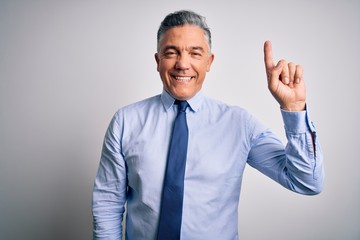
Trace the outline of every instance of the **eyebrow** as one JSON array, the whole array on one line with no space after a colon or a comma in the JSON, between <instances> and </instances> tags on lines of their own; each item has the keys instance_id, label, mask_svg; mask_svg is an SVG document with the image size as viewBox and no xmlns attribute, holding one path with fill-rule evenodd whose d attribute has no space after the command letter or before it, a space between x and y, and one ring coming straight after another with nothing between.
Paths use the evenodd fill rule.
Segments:
<instances>
[{"instance_id":1,"label":"eyebrow","mask_svg":"<svg viewBox=\"0 0 360 240\"><path fill-rule=\"evenodd\" d=\"M193 46L195 47L190 47L190 50L194 50L197 51L198 50L202 52L205 52L204 48L200 46Z\"/></svg>"},{"instance_id":2,"label":"eyebrow","mask_svg":"<svg viewBox=\"0 0 360 240\"><path fill-rule=\"evenodd\" d=\"M167 45L167 47L166 45L164 49L162 49L162 52L165 52L170 49L175 50L177 51L178 49L176 46L172 45Z\"/></svg>"},{"instance_id":3,"label":"eyebrow","mask_svg":"<svg viewBox=\"0 0 360 240\"><path fill-rule=\"evenodd\" d=\"M164 52L170 49L174 50L179 51L179 48L174 45L169 45L167 46L161 51ZM195 51L193 50L198 51L205 52L204 48L200 46L194 46L189 48L190 51Z\"/></svg>"}]
</instances>

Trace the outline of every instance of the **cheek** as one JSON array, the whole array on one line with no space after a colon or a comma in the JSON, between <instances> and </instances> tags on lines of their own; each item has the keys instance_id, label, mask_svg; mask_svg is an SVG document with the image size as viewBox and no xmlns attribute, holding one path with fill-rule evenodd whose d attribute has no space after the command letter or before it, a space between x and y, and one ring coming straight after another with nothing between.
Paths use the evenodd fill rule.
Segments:
<instances>
[{"instance_id":1,"label":"cheek","mask_svg":"<svg viewBox=\"0 0 360 240\"><path fill-rule=\"evenodd\" d=\"M164 77L162 76L166 74L166 68L164 68L163 64L159 64L157 68L159 73L161 77Z\"/></svg>"},{"instance_id":2,"label":"cheek","mask_svg":"<svg viewBox=\"0 0 360 240\"><path fill-rule=\"evenodd\" d=\"M171 64L170 64L166 62L164 63L165 62L160 62L158 65L158 72L160 72L160 74L166 74L171 68Z\"/></svg>"}]
</instances>

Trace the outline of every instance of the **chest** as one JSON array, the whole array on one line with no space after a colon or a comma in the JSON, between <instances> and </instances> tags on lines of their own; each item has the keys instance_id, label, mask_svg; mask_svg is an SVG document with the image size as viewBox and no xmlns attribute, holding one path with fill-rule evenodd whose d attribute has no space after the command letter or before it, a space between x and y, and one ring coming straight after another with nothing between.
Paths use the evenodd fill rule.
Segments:
<instances>
[{"instance_id":1,"label":"chest","mask_svg":"<svg viewBox=\"0 0 360 240\"><path fill-rule=\"evenodd\" d=\"M200 179L208 181L217 181L231 177L237 177L241 176L246 163L249 148L247 132L240 119L236 119L227 117L211 118L207 117L200 117L194 114L187 114L187 123L189 131L188 149L186 166L185 179ZM173 114L142 121L140 125L126 131L122 143L122 147L127 166L129 184L149 181L161 186L166 166L168 150L172 129L173 120L175 117Z\"/></svg>"}]
</instances>

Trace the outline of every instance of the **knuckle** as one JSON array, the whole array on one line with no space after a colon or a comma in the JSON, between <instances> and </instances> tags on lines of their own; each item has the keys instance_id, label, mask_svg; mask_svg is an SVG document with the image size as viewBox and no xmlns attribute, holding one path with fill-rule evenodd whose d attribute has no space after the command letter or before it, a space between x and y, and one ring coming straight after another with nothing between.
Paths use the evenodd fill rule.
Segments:
<instances>
[{"instance_id":1,"label":"knuckle","mask_svg":"<svg viewBox=\"0 0 360 240\"><path fill-rule=\"evenodd\" d=\"M281 63L286 65L287 63L288 62L284 59L282 59L278 62L282 62Z\"/></svg>"}]
</instances>

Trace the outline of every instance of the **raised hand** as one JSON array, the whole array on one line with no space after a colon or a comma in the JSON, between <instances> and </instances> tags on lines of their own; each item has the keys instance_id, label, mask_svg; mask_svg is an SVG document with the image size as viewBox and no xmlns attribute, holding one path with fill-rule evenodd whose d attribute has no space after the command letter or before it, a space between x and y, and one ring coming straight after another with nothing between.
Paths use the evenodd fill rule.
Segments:
<instances>
[{"instance_id":1,"label":"raised hand","mask_svg":"<svg viewBox=\"0 0 360 240\"><path fill-rule=\"evenodd\" d=\"M303 70L301 65L297 65L292 62L288 63L284 60L280 60L276 65L274 64L272 50L272 46L270 41L266 41L264 45L264 58L267 77L268 83L268 87L271 93L278 102L281 108L288 111L301 111L305 109L306 97L306 90L305 83L303 77Z\"/></svg>"}]
</instances>

